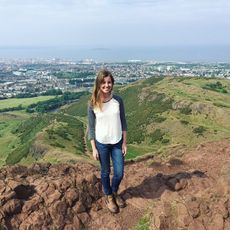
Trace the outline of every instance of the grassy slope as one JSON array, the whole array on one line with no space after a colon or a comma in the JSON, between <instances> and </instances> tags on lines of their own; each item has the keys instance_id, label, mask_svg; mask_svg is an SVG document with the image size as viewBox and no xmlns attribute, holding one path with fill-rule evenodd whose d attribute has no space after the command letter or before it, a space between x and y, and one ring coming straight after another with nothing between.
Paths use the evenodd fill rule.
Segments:
<instances>
[{"instance_id":1,"label":"grassy slope","mask_svg":"<svg viewBox=\"0 0 230 230\"><path fill-rule=\"evenodd\" d=\"M4 164L6 159L10 152L11 152L20 144L20 140L18 136L12 133L12 130L15 130L20 124L20 123L24 121L30 117L30 115L20 111L13 111L15 112L1 113L0 114L0 147L1 145L0 152L0 166Z\"/></svg>"},{"instance_id":2,"label":"grassy slope","mask_svg":"<svg viewBox=\"0 0 230 230\"><path fill-rule=\"evenodd\" d=\"M133 158L147 153L160 152L167 152L167 150L179 145L192 146L204 142L224 138L230 136L230 126L228 119L230 112L230 81L222 79L181 78L151 78L144 81L141 81L116 89L116 93L122 96L125 104L126 112L128 123L128 132L129 152L127 158ZM65 112L75 115L85 117L87 108L87 97L70 106ZM201 88L210 83L215 83L219 80L229 93L222 93ZM203 132L195 132L201 127L205 128ZM181 109L185 106L185 110Z\"/></svg>"},{"instance_id":3,"label":"grassy slope","mask_svg":"<svg viewBox=\"0 0 230 230\"><path fill-rule=\"evenodd\" d=\"M84 151L84 124L75 117L67 115L62 114L60 117L60 115L46 128L42 134L42 142L48 146L49 146L49 151L42 157L41 161L57 162L64 161L72 162L72 161L80 159L82 157L87 158Z\"/></svg>"},{"instance_id":4,"label":"grassy slope","mask_svg":"<svg viewBox=\"0 0 230 230\"><path fill-rule=\"evenodd\" d=\"M39 161L46 161L55 162L67 160L71 160L75 156L84 155L84 142L83 144L84 131L82 122L81 122L74 117L60 113L51 113L49 114L37 115L33 115L26 120L18 123L11 128L10 132L14 137L17 142L14 149L9 149L2 158L2 160L6 159L5 160L7 164L13 164L19 162L26 164L31 163L36 160Z\"/></svg>"},{"instance_id":5,"label":"grassy slope","mask_svg":"<svg viewBox=\"0 0 230 230\"><path fill-rule=\"evenodd\" d=\"M230 111L230 81L217 79L184 78L151 78L144 81L143 80L123 87L116 87L115 93L121 95L124 101L125 105L128 124L128 154L127 159L131 159L145 154L168 153L183 146L191 146L207 141L216 140L230 136L230 125L229 121ZM88 96L82 96L79 101L63 108L60 113L51 113L40 116L30 115L22 112L6 113L0 114L0 143L1 147L0 154L0 165L4 164L6 160L10 164L20 161L25 164L32 163L34 160L55 162L66 161L70 162L81 159L88 159L84 149L84 137L87 120L87 108ZM219 80L228 93L222 93L201 88L208 83L215 83ZM198 129L199 132L193 132ZM181 109L185 106L185 110ZM91 146L87 143L87 147Z\"/></svg>"}]
</instances>

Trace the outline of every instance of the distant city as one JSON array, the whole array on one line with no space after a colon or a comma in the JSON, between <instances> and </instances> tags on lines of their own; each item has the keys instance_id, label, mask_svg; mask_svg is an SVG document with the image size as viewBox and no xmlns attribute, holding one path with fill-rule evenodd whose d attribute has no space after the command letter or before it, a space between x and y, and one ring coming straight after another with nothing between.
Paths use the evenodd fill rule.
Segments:
<instances>
[{"instance_id":1,"label":"distant city","mask_svg":"<svg viewBox=\"0 0 230 230\"><path fill-rule=\"evenodd\" d=\"M230 79L230 63L196 63L174 62L163 62L135 60L128 60L125 62L97 62L91 59L87 59L79 61L70 61L65 59L49 58L47 59L0 59L0 99L15 97L20 94L26 94L37 95L42 94L51 89L59 89L63 91L72 91L74 92L90 90L91 89L95 79L96 73L100 68L108 68L114 75L117 85L124 85L141 79L145 79L151 77L167 76L184 77L221 78Z\"/></svg>"}]
</instances>

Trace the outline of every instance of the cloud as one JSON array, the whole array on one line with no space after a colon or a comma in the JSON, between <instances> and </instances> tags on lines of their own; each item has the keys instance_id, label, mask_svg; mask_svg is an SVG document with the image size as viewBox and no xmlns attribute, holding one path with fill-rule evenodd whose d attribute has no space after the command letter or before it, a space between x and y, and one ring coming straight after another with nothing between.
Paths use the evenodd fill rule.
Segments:
<instances>
[{"instance_id":1,"label":"cloud","mask_svg":"<svg viewBox=\"0 0 230 230\"><path fill-rule=\"evenodd\" d=\"M0 0L0 6L1 8L5 7L16 7L20 8L27 7L32 7L51 8L57 8L61 7L66 8L74 7L79 8L94 7L98 7L102 6L107 5L108 1L106 0L54 0L19 0Z\"/></svg>"},{"instance_id":2,"label":"cloud","mask_svg":"<svg viewBox=\"0 0 230 230\"><path fill-rule=\"evenodd\" d=\"M226 0L192 0L98 0L0 0L0 25L1 29L0 44L40 44L82 44L86 43L103 47L103 44L113 45L114 44L149 44L195 42L211 40L215 32L216 40L222 41L230 36L229 28L230 24L230 17L229 13L230 5L230 1Z\"/></svg>"}]
</instances>

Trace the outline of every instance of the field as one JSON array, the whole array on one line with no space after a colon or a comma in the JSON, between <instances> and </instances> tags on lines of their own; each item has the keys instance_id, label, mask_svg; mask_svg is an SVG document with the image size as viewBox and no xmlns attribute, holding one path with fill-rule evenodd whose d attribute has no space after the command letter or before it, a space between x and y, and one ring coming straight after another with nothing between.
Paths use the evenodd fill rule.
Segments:
<instances>
[{"instance_id":1,"label":"field","mask_svg":"<svg viewBox=\"0 0 230 230\"><path fill-rule=\"evenodd\" d=\"M40 102L41 101L45 101L55 97L56 96L37 96L39 97L25 98L12 98L8 99L0 100L0 110L3 109L9 108L16 107L20 105L24 108L34 103Z\"/></svg>"}]
</instances>

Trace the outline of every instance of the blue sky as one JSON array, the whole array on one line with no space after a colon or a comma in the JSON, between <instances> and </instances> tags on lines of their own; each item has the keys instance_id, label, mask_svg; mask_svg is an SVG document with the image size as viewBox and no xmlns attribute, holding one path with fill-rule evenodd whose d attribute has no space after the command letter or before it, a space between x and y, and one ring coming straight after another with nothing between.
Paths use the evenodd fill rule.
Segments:
<instances>
[{"instance_id":1,"label":"blue sky","mask_svg":"<svg viewBox=\"0 0 230 230\"><path fill-rule=\"evenodd\" d=\"M1 32L0 41L0 47L9 46L70 46L98 48L104 48L124 46L146 46L158 46L221 45L230 45L230 0L134 0L27 0L0 0L0 28Z\"/></svg>"}]
</instances>

